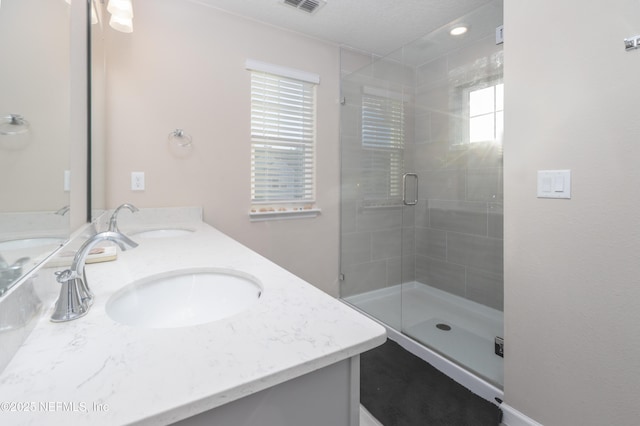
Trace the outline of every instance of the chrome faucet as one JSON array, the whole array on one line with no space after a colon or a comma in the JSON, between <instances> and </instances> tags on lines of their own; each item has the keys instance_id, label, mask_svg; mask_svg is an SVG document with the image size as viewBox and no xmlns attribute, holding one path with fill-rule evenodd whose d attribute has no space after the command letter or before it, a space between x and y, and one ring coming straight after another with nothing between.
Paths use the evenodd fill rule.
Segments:
<instances>
[{"instance_id":1,"label":"chrome faucet","mask_svg":"<svg viewBox=\"0 0 640 426\"><path fill-rule=\"evenodd\" d=\"M8 264L4 258L0 254L0 296L7 291L13 282L22 276L23 266L31 259L28 257L23 257L16 260L12 265Z\"/></svg>"},{"instance_id":2,"label":"chrome faucet","mask_svg":"<svg viewBox=\"0 0 640 426\"><path fill-rule=\"evenodd\" d=\"M138 211L138 208L133 205L128 203L124 203L115 209L111 216L109 223L109 231L116 232L120 232L117 225L117 219L119 212L122 208L126 208L129 209L132 213Z\"/></svg>"},{"instance_id":3,"label":"chrome faucet","mask_svg":"<svg viewBox=\"0 0 640 426\"><path fill-rule=\"evenodd\" d=\"M70 269L58 272L56 272L57 281L62 285L59 297L56 303L54 312L51 318L51 322L61 322L73 320L81 317L85 315L93 303L94 296L87 283L84 268L87 257L94 246L98 243L104 241L111 241L116 243L123 250L130 248L135 248L138 244L120 232L106 231L97 234L88 239L79 249L76 254Z\"/></svg>"}]
</instances>

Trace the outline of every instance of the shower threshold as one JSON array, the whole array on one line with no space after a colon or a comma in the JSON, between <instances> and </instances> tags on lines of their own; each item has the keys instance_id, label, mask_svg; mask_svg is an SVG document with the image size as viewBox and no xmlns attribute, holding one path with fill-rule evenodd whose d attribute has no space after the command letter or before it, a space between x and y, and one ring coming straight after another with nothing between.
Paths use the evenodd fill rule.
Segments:
<instances>
[{"instance_id":1,"label":"shower threshold","mask_svg":"<svg viewBox=\"0 0 640 426\"><path fill-rule=\"evenodd\" d=\"M391 339L396 341L409 350L481 396L495 403L495 397L501 398L504 374L503 367L503 359L494 353L494 337L503 335L503 321L502 312L418 282L411 282L343 298L345 301L380 322L387 327ZM473 380L475 378L488 385L485 390L472 389L475 385L460 382L460 378ZM451 367L452 371L442 371ZM486 387L480 382L480 388Z\"/></svg>"}]
</instances>

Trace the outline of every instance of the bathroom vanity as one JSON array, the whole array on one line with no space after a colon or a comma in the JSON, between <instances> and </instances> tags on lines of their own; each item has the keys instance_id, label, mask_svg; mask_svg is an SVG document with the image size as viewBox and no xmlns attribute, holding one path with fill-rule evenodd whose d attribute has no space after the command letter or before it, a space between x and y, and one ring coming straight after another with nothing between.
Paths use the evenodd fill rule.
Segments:
<instances>
[{"instance_id":1,"label":"bathroom vanity","mask_svg":"<svg viewBox=\"0 0 640 426\"><path fill-rule=\"evenodd\" d=\"M384 343L386 330L381 326L201 221L193 220L149 224L142 213L138 220L121 226L122 230L140 245L133 250L118 253L115 261L86 265L87 281L95 295L95 302L84 318L56 324L49 320L53 307L46 309L36 326L0 377L0 423L15 425L105 425L144 424L292 426L341 425L357 426L359 405L359 354ZM130 283L144 283L147 277L210 268L248 278L260 288L258 300L238 312L214 321L191 325L150 323L129 325L113 318L107 302ZM43 268L39 274L51 274L63 268ZM139 310L155 301L141 298ZM154 231L146 234L135 233L143 230Z\"/></svg>"}]
</instances>

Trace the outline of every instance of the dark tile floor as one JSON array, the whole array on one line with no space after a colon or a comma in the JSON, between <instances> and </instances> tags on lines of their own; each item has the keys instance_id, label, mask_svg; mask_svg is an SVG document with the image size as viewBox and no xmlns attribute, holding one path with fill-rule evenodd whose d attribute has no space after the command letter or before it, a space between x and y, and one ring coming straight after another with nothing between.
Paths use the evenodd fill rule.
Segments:
<instances>
[{"instance_id":1,"label":"dark tile floor","mask_svg":"<svg viewBox=\"0 0 640 426\"><path fill-rule=\"evenodd\" d=\"M481 398L457 383L421 359L408 352L389 339L385 344L361 355L361 404L379 421L385 426L499 426L502 415L501 410L495 405Z\"/></svg>"}]
</instances>

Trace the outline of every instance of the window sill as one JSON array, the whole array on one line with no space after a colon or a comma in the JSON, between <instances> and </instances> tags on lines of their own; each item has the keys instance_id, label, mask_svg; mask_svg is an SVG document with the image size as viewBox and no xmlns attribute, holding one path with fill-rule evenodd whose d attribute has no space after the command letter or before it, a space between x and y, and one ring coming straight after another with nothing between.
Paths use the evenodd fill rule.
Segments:
<instances>
[{"instance_id":1,"label":"window sill","mask_svg":"<svg viewBox=\"0 0 640 426\"><path fill-rule=\"evenodd\" d=\"M249 212L250 221L253 222L276 220L304 219L309 218L314 218L321 214L321 210L317 208L310 209L295 210L279 211L253 212Z\"/></svg>"},{"instance_id":2,"label":"window sill","mask_svg":"<svg viewBox=\"0 0 640 426\"><path fill-rule=\"evenodd\" d=\"M361 200L359 203L359 211L363 212L374 211L401 209L403 206L402 200Z\"/></svg>"}]
</instances>

